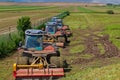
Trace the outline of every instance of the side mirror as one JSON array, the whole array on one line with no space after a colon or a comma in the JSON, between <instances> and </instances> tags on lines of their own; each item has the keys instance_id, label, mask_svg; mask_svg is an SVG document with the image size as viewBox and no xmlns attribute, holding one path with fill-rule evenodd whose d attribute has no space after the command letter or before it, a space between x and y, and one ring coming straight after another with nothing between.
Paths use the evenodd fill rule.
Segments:
<instances>
[{"instance_id":1,"label":"side mirror","mask_svg":"<svg viewBox=\"0 0 120 80\"><path fill-rule=\"evenodd\" d=\"M22 41L19 42L19 47L22 47L23 43L22 45Z\"/></svg>"}]
</instances>

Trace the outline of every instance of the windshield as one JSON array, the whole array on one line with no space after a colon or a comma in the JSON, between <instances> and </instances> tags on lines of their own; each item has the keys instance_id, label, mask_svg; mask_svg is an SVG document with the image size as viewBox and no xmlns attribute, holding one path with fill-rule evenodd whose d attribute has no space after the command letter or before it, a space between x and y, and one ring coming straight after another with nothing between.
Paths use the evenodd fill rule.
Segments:
<instances>
[{"instance_id":1,"label":"windshield","mask_svg":"<svg viewBox=\"0 0 120 80\"><path fill-rule=\"evenodd\" d=\"M46 31L49 32L54 32L54 27L52 26L46 26Z\"/></svg>"},{"instance_id":2,"label":"windshield","mask_svg":"<svg viewBox=\"0 0 120 80\"><path fill-rule=\"evenodd\" d=\"M54 17L56 18L52 18L52 20L50 21L55 22L57 22L55 21L59 18Z\"/></svg>"},{"instance_id":3,"label":"windshield","mask_svg":"<svg viewBox=\"0 0 120 80\"><path fill-rule=\"evenodd\" d=\"M62 23L58 23L57 28L62 28Z\"/></svg>"},{"instance_id":4,"label":"windshield","mask_svg":"<svg viewBox=\"0 0 120 80\"><path fill-rule=\"evenodd\" d=\"M41 35L37 36L39 35L27 35L26 38L26 46L25 44L26 48L31 48L42 49L42 36Z\"/></svg>"}]
</instances>

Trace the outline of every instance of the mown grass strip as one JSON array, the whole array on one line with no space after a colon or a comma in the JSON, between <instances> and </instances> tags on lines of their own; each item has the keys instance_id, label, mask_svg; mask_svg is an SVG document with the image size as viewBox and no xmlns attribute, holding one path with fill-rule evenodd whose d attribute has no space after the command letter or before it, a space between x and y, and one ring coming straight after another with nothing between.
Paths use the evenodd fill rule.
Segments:
<instances>
[{"instance_id":1,"label":"mown grass strip","mask_svg":"<svg viewBox=\"0 0 120 80\"><path fill-rule=\"evenodd\" d=\"M80 12L85 13L95 13L97 11L92 10L82 7L79 6L78 8Z\"/></svg>"},{"instance_id":2,"label":"mown grass strip","mask_svg":"<svg viewBox=\"0 0 120 80\"><path fill-rule=\"evenodd\" d=\"M80 53L84 50L84 46L82 45L77 45L79 46L74 46L74 47L70 49L70 53Z\"/></svg>"},{"instance_id":3,"label":"mown grass strip","mask_svg":"<svg viewBox=\"0 0 120 80\"><path fill-rule=\"evenodd\" d=\"M110 24L105 27L103 32L101 33L105 34L109 34L110 38L110 39L114 45L115 44L120 50L120 23L116 24Z\"/></svg>"},{"instance_id":4,"label":"mown grass strip","mask_svg":"<svg viewBox=\"0 0 120 80\"><path fill-rule=\"evenodd\" d=\"M49 6L45 7L41 6L43 7L39 6L0 6L0 12L11 11L20 11L33 10L40 10L45 9L58 8L54 6Z\"/></svg>"}]
</instances>

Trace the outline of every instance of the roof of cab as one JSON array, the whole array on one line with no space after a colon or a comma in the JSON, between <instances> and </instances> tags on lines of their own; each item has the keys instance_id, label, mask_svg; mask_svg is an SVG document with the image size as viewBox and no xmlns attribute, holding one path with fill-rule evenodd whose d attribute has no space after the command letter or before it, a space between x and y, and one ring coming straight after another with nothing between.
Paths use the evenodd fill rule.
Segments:
<instances>
[{"instance_id":1,"label":"roof of cab","mask_svg":"<svg viewBox=\"0 0 120 80\"><path fill-rule=\"evenodd\" d=\"M57 23L55 22L47 22L46 26L47 25L57 25Z\"/></svg>"},{"instance_id":2,"label":"roof of cab","mask_svg":"<svg viewBox=\"0 0 120 80\"><path fill-rule=\"evenodd\" d=\"M39 35L44 34L44 31L41 30L29 29L25 31L25 34L28 35L37 35L38 34Z\"/></svg>"}]
</instances>

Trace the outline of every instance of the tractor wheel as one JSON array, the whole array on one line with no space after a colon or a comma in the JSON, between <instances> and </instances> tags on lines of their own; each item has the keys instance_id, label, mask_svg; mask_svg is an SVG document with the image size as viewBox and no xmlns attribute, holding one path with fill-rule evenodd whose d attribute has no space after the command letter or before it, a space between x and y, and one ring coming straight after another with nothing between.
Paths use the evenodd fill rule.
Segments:
<instances>
[{"instance_id":1,"label":"tractor wheel","mask_svg":"<svg viewBox=\"0 0 120 80\"><path fill-rule=\"evenodd\" d=\"M60 51L57 51L57 57L60 57Z\"/></svg>"},{"instance_id":2,"label":"tractor wheel","mask_svg":"<svg viewBox=\"0 0 120 80\"><path fill-rule=\"evenodd\" d=\"M58 42L62 42L65 43L65 38L63 37L58 37Z\"/></svg>"},{"instance_id":3,"label":"tractor wheel","mask_svg":"<svg viewBox=\"0 0 120 80\"><path fill-rule=\"evenodd\" d=\"M56 65L57 68L63 68L64 66L64 60L60 57L51 57L50 59L50 63L54 65Z\"/></svg>"},{"instance_id":4,"label":"tractor wheel","mask_svg":"<svg viewBox=\"0 0 120 80\"><path fill-rule=\"evenodd\" d=\"M29 58L27 57L18 57L17 60L17 64L20 65L28 65L29 63Z\"/></svg>"}]
</instances>

